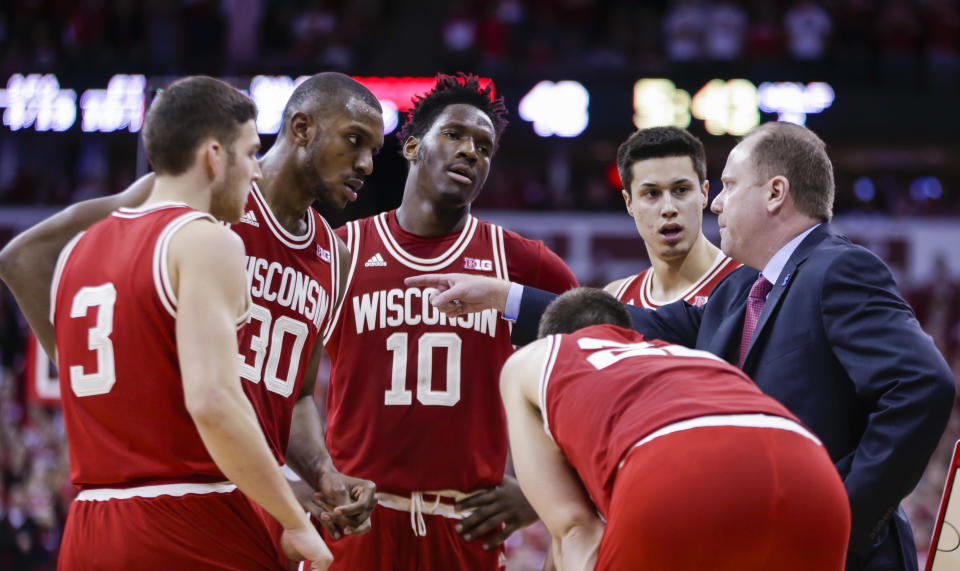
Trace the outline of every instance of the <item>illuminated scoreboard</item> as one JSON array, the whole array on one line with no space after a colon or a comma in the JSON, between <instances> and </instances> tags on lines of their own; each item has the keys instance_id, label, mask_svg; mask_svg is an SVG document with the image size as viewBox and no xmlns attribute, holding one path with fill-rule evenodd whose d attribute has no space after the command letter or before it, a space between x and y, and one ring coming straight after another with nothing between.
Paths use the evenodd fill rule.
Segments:
<instances>
[{"instance_id":1,"label":"illuminated scoreboard","mask_svg":"<svg viewBox=\"0 0 960 571\"><path fill-rule=\"evenodd\" d=\"M808 115L822 112L834 104L834 89L827 83L762 82L758 85L746 79L710 79L692 94L667 78L641 78L632 85L633 123L638 128L668 125L686 128L698 120L711 135L743 135L760 123L762 113L775 114L779 120L804 124ZM12 74L0 93L3 125L11 131L25 130L64 132L78 125L82 132L138 132L142 127L145 108L149 103L148 92L155 84L143 75L113 75L104 88L86 90L79 94L76 90L63 87L53 74ZM593 86L570 80L551 81L543 80L528 88L518 102L519 115L537 136L571 138L581 136L591 123L591 113L601 120L601 127L623 126L629 119L616 110L616 101L629 94L629 83L609 87ZM293 90L308 77L256 75L247 83L233 82L256 102L259 110L257 124L260 134L274 134L279 131L283 109ZM386 134L398 127L399 113L410 110L413 97L431 90L436 80L431 77L354 77L371 90L381 102ZM481 85L492 85L492 80L483 78Z\"/></svg>"},{"instance_id":2,"label":"illuminated scoreboard","mask_svg":"<svg viewBox=\"0 0 960 571\"><path fill-rule=\"evenodd\" d=\"M656 78L643 78L634 83L634 123L639 129L660 126L673 126L687 128L693 118L703 121L705 130L712 135L744 135L760 123L760 112L776 113L779 120L804 125L808 114L821 112L833 104L835 93L828 83L816 82L807 84L788 82L773 83L765 82L757 86L745 79L713 79L707 82L691 97L689 92L678 88L670 79Z\"/></svg>"}]
</instances>

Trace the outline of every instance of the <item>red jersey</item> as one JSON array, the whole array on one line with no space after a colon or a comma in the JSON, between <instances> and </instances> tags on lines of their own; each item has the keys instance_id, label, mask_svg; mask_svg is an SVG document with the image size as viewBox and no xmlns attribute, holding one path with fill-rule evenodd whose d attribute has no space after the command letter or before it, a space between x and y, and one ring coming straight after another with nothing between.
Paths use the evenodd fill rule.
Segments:
<instances>
[{"instance_id":1,"label":"red jersey","mask_svg":"<svg viewBox=\"0 0 960 571\"><path fill-rule=\"evenodd\" d=\"M213 218L181 203L164 203L136 209L120 209L76 237L61 251L51 290L51 320L55 328L60 385L70 455L71 481L79 487L124 487L166 482L212 482L226 479L210 457L185 406L175 335L177 301L168 276L167 252L172 235L190 221Z\"/></svg>"},{"instance_id":2,"label":"red jersey","mask_svg":"<svg viewBox=\"0 0 960 571\"><path fill-rule=\"evenodd\" d=\"M667 301L655 301L652 296L652 282L653 270L651 266L638 274L624 280L617 289L614 295L619 300L625 303L651 309L655 309L659 307L682 299L695 306L702 306L707 302L710 292L722 279L742 265L738 262L720 252L709 269L693 284L684 292L675 299Z\"/></svg>"},{"instance_id":3,"label":"red jersey","mask_svg":"<svg viewBox=\"0 0 960 571\"><path fill-rule=\"evenodd\" d=\"M400 229L393 211L350 223L338 230L352 253L347 289L330 335L323 341L332 361L327 402L328 415L327 446L339 471L376 482L379 490L395 494L432 490L470 491L502 482L507 452L505 416L499 394L499 371L511 352L509 324L494 309L450 319L428 303L432 288L406 287L403 278L433 272L468 272L508 279L558 293L576 286L576 280L565 264L540 241L533 241L471 216L461 231L443 237L421 237Z\"/></svg>"},{"instance_id":4,"label":"red jersey","mask_svg":"<svg viewBox=\"0 0 960 571\"><path fill-rule=\"evenodd\" d=\"M255 184L250 193L244 215L232 228L243 240L246 252L247 270L253 304L249 322L240 341L240 369L244 390L253 405L269 445L280 464L284 462L293 410L299 395L313 347L330 323L339 288L339 253L335 236L326 221L311 207L306 214L307 231L301 236L291 235L278 222Z\"/></svg>"},{"instance_id":5,"label":"red jersey","mask_svg":"<svg viewBox=\"0 0 960 571\"><path fill-rule=\"evenodd\" d=\"M548 336L548 348L540 383L540 407L546 429L574 468L601 513L608 514L609 502L617 469L624 456L638 441L660 428L683 420L710 415L758 413L798 420L773 398L763 394L743 372L710 353L647 339L637 332L610 325L586 327L570 335Z\"/></svg>"}]
</instances>

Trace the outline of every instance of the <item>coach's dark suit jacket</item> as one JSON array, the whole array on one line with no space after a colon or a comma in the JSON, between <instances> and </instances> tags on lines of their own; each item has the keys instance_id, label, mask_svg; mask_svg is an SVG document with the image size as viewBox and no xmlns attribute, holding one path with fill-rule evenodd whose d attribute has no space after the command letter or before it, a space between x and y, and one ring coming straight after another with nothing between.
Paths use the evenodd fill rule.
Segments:
<instances>
[{"instance_id":1,"label":"coach's dark suit jacket","mask_svg":"<svg viewBox=\"0 0 960 571\"><path fill-rule=\"evenodd\" d=\"M845 482L853 517L848 569L916 569L917 561L910 526L897 504L915 487L945 427L956 395L950 369L899 293L889 270L876 256L822 225L811 232L794 252L768 296L742 368L764 392L780 401L820 437ZM748 293L759 271L743 266L714 288L706 305L698 308L681 301L653 311L630 307L635 328L646 336L709 351L736 365ZM515 345L533 340L540 314L554 295L525 287L519 317L512 331ZM895 553L899 542L904 562Z\"/></svg>"}]
</instances>

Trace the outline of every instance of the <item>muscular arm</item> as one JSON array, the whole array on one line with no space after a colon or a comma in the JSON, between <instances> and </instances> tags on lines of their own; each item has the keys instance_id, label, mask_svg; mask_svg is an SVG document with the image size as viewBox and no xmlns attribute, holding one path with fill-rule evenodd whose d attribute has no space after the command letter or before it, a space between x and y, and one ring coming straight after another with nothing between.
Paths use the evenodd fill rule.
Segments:
<instances>
[{"instance_id":1,"label":"muscular arm","mask_svg":"<svg viewBox=\"0 0 960 571\"><path fill-rule=\"evenodd\" d=\"M240 386L236 323L247 301L243 246L240 238L218 225L205 221L196 221L186 225L171 239L169 263L178 302L176 328L176 337L186 406L208 451L221 470L243 492L277 519L285 529L308 537L315 553L301 553L312 559L331 558L324 544L312 540L312 527L276 463L258 423L252 406Z\"/></svg>"},{"instance_id":2,"label":"muscular arm","mask_svg":"<svg viewBox=\"0 0 960 571\"><path fill-rule=\"evenodd\" d=\"M543 341L538 341L514 354L503 367L501 374L501 393L507 417L509 437L518 479L524 493L551 533L554 559L558 569L593 569L603 531L603 525L575 472L557 446L546 434L538 407L538 383L546 346Z\"/></svg>"},{"instance_id":3,"label":"muscular arm","mask_svg":"<svg viewBox=\"0 0 960 571\"><path fill-rule=\"evenodd\" d=\"M53 327L49 320L51 282L59 253L71 238L120 207L139 205L148 197L153 185L153 174L143 177L119 194L85 201L71 206L31 227L17 236L0 251L0 278L8 285L32 330L48 355L54 356L55 337Z\"/></svg>"},{"instance_id":4,"label":"muscular arm","mask_svg":"<svg viewBox=\"0 0 960 571\"><path fill-rule=\"evenodd\" d=\"M294 408L291 423L291 432L286 453L287 463L306 483L311 489L308 497L301 496L301 501L328 530L334 538L339 538L342 532L352 536L369 531L369 517L376 504L376 487L373 482L341 474L334 466L324 441L324 430L313 394L323 348L319 337L312 353L298 400Z\"/></svg>"}]
</instances>

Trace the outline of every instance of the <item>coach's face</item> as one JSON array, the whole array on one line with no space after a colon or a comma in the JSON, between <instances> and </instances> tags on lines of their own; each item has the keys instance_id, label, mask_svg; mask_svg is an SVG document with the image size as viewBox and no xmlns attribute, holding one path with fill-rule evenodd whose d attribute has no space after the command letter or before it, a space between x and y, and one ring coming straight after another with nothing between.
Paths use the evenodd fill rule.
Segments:
<instances>
[{"instance_id":1,"label":"coach's face","mask_svg":"<svg viewBox=\"0 0 960 571\"><path fill-rule=\"evenodd\" d=\"M761 181L751 155L754 144L752 138L748 137L739 143L730 153L721 177L722 190L712 203L711 210L718 215L721 243L721 248L725 254L749 266L760 269L765 265L764 253L767 249L765 243L771 227L766 208L766 197L768 193L768 181Z\"/></svg>"},{"instance_id":2,"label":"coach's face","mask_svg":"<svg viewBox=\"0 0 960 571\"><path fill-rule=\"evenodd\" d=\"M404 157L411 162L411 175L417 176L418 188L426 193L430 202L441 202L454 207L469 205L475 200L483 186L488 175L494 150L496 133L492 120L480 109L468 104L451 104L444 108L421 138L409 137L403 147Z\"/></svg>"},{"instance_id":3,"label":"coach's face","mask_svg":"<svg viewBox=\"0 0 960 571\"><path fill-rule=\"evenodd\" d=\"M307 188L313 189L314 198L336 209L343 209L347 202L356 200L365 178L373 172L373 157L383 145L383 122L381 112L360 99L352 96L345 104L329 105L324 109L315 113L316 120L314 133L306 147L306 152L301 170L302 184Z\"/></svg>"}]
</instances>

